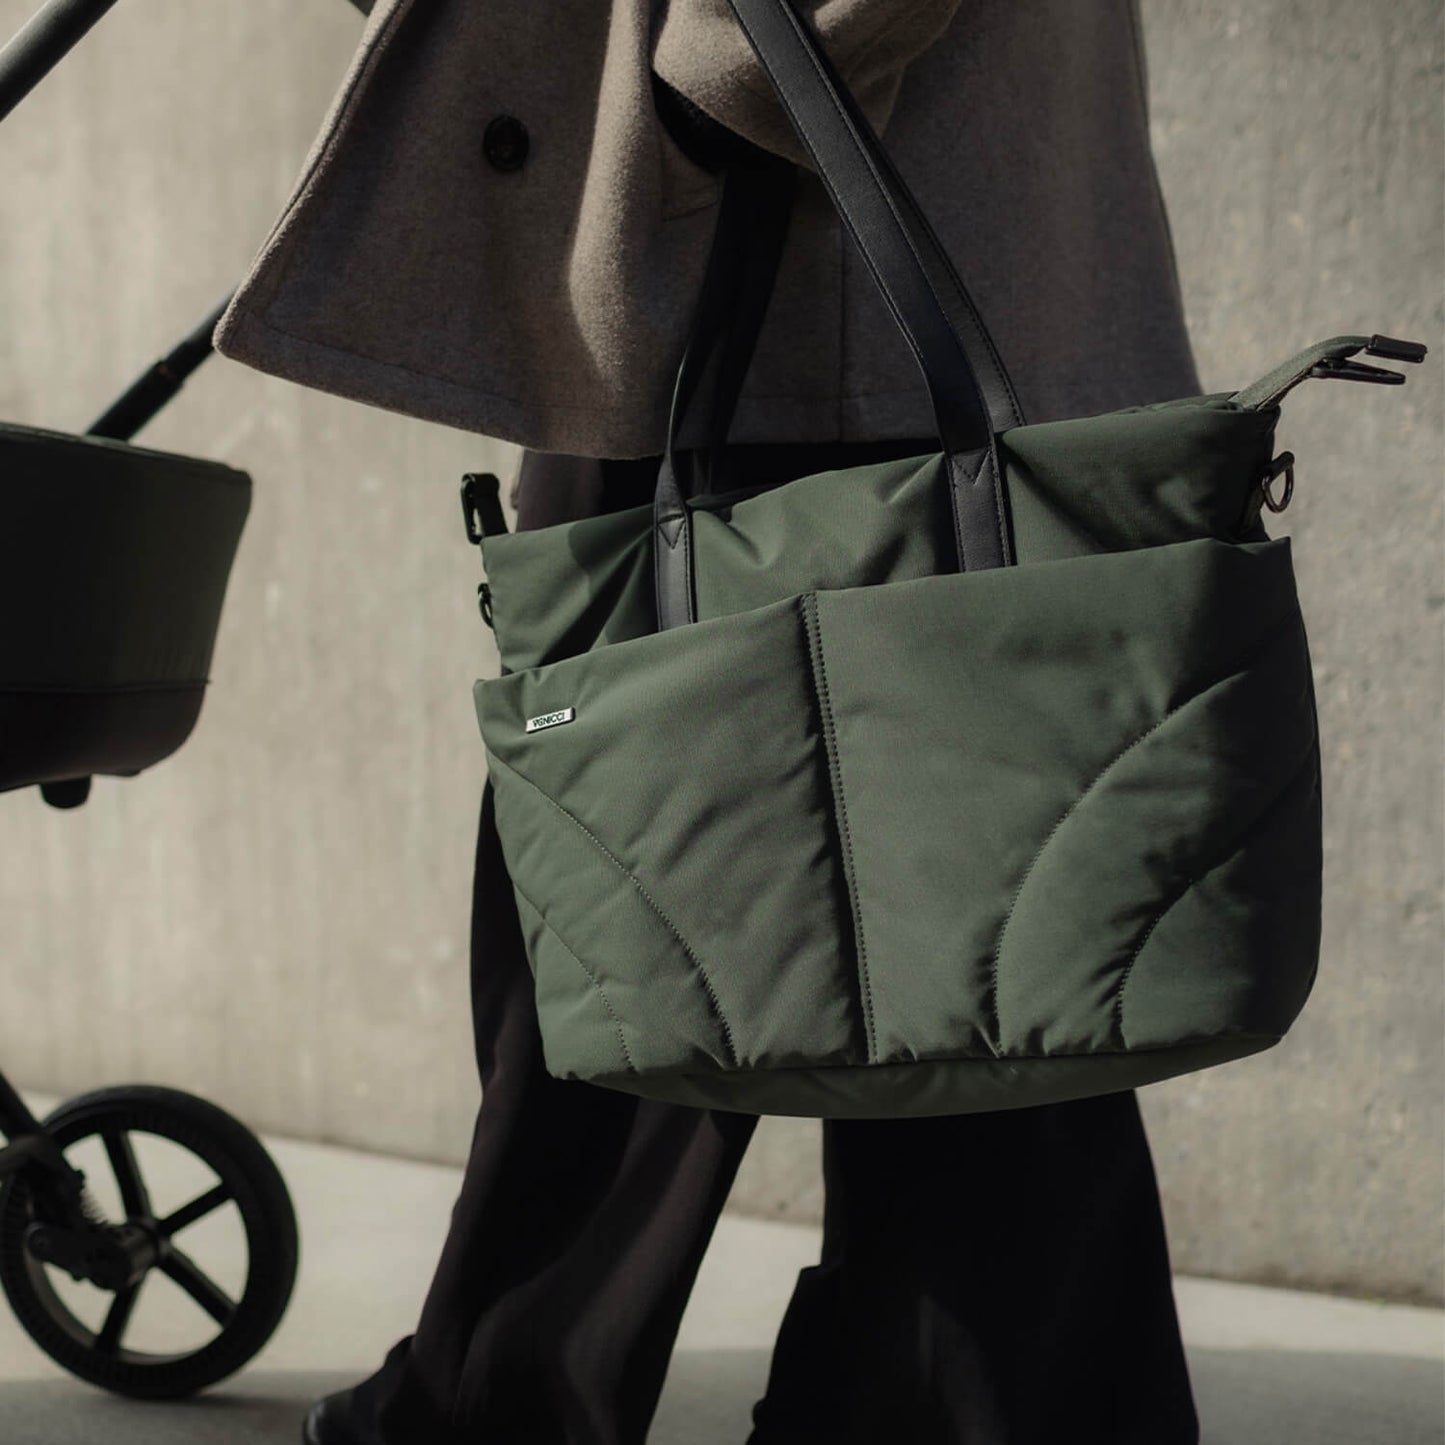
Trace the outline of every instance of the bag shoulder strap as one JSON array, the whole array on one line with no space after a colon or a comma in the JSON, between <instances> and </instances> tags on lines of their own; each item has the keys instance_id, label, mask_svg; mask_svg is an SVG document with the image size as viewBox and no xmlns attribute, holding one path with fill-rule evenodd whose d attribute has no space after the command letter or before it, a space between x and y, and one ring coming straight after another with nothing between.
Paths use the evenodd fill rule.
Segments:
<instances>
[{"instance_id":1,"label":"bag shoulder strap","mask_svg":"<svg viewBox=\"0 0 1445 1445\"><path fill-rule=\"evenodd\" d=\"M676 376L667 435L667 455L676 461L685 431L692 447L702 446L713 456L725 445L770 298L788 229L798 176L796 166L752 147L749 155L734 160L724 172L713 238L684 354Z\"/></svg>"},{"instance_id":2,"label":"bag shoulder strap","mask_svg":"<svg viewBox=\"0 0 1445 1445\"><path fill-rule=\"evenodd\" d=\"M765 69L801 143L809 153L843 221L915 357L927 383L945 452L967 452L986 445L994 434L1022 424L1022 412L1001 359L976 308L936 236L863 113L791 0L728 0L740 24Z\"/></svg>"},{"instance_id":3,"label":"bag shoulder strap","mask_svg":"<svg viewBox=\"0 0 1445 1445\"><path fill-rule=\"evenodd\" d=\"M791 0L729 0L730 4L922 372L930 396L948 469L960 568L967 571L1011 563L1012 547L996 435L1022 423L1022 412L1003 363L974 305L938 240L859 107ZM686 501L686 478L680 477L670 448L659 478L656 502L656 583L660 625L665 628L694 619L692 552ZM675 424L698 386L699 366L683 363L674 408ZM707 321L709 301L706 287L698 318ZM709 281L719 274L710 261Z\"/></svg>"},{"instance_id":4,"label":"bag shoulder strap","mask_svg":"<svg viewBox=\"0 0 1445 1445\"><path fill-rule=\"evenodd\" d=\"M673 392L665 454L660 466L654 500L654 582L660 628L664 629L696 619L690 518L686 499L696 490L696 455L684 466L678 443L686 423L696 415L703 421L703 465L710 469L722 452L770 297L790 217L797 176L792 164L751 147L725 170L716 224L697 307Z\"/></svg>"}]
</instances>

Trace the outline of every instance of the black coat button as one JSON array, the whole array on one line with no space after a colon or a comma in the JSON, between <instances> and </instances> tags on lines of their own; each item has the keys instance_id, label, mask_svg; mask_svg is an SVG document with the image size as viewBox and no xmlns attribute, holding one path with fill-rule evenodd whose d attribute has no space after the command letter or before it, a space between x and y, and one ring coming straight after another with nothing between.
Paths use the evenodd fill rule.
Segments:
<instances>
[{"instance_id":1,"label":"black coat button","mask_svg":"<svg viewBox=\"0 0 1445 1445\"><path fill-rule=\"evenodd\" d=\"M520 169L526 160L530 149L530 138L526 128L515 116L499 115L490 121L484 134L483 149L487 161L499 172L511 172Z\"/></svg>"}]
</instances>

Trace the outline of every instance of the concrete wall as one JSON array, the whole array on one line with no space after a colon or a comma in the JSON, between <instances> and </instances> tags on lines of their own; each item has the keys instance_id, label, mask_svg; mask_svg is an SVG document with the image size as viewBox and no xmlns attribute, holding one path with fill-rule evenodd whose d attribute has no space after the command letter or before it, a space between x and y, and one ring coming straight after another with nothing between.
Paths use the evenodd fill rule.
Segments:
<instances>
[{"instance_id":1,"label":"concrete wall","mask_svg":"<svg viewBox=\"0 0 1445 1445\"><path fill-rule=\"evenodd\" d=\"M26 794L0 804L0 1061L20 1080L61 1091L138 1076L207 1093L269 1128L428 1157L461 1157L476 1101L466 1019L466 900L480 761L466 684L493 664L471 606L475 561L459 538L455 480L462 469L508 464L492 443L335 401L214 360L144 439L247 466L258 483L201 727L177 757L140 782L103 784L81 814L57 815ZM1193 1271L1427 1300L1441 1298L1442 1058L1442 376L1440 352L1404 391L1315 382L1291 399L1283 438L1301 456L1299 498L1289 516L1318 670L1327 780L1327 941L1319 989L1296 1032L1272 1055L1145 1092L1178 1263ZM119 8L0 134L0 416L39 424L79 426L151 352L195 321L236 276L275 215L349 56L359 23L340 0L258 0L225 6L157 0ZM1306 341L1338 331L1380 330L1442 342L1441 0L1144 0L1160 164L1206 386L1236 386ZM748 1157L735 1205L803 1217L819 1208L816 1127L770 1121ZM24 19L33 0L0 0L0 33Z\"/></svg>"}]
</instances>

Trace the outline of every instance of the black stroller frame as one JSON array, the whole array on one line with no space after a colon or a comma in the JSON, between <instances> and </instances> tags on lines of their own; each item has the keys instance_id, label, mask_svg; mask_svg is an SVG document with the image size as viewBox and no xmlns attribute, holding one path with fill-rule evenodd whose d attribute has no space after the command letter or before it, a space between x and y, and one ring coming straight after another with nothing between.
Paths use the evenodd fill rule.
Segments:
<instances>
[{"instance_id":1,"label":"black stroller frame","mask_svg":"<svg viewBox=\"0 0 1445 1445\"><path fill-rule=\"evenodd\" d=\"M250 1360L273 1334L289 1303L298 1263L297 1223L284 1180L266 1150L250 1130L215 1105L173 1089L133 1085L96 1090L64 1104L42 1122L7 1079L0 1076L0 1205L0 1284L22 1326L43 1350L74 1375L119 1394L154 1399L185 1396L223 1379ZM7 116L117 0L49 0L0 53L0 120ZM211 334L227 302L221 304L166 356L146 370L84 434L125 443L166 404L211 352ZM142 1287L156 1270L186 1292L217 1330L194 1350L148 1354L124 1345ZM233 1206L246 1233L247 1269L244 1286L233 1299L183 1247L182 1231ZM188 1201L158 1215L135 1143L152 1135L188 1152L206 1166L216 1181ZM102 1210L67 1151L88 1140L103 1150L125 1217L113 1220ZM50 1271L62 1272L109 1295L99 1327L85 1324L63 1298ZM63 809L84 803L90 791L90 776L43 777L40 784L46 801ZM357 9L369 13L371 0L350 0Z\"/></svg>"}]
</instances>

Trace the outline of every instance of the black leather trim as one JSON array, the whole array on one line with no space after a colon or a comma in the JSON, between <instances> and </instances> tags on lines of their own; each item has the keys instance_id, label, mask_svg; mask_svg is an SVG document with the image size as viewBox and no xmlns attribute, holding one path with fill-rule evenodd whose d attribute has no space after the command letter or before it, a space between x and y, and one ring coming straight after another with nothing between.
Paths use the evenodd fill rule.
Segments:
<instances>
[{"instance_id":1,"label":"black leather trim","mask_svg":"<svg viewBox=\"0 0 1445 1445\"><path fill-rule=\"evenodd\" d=\"M674 472L674 458L663 458L654 505L654 577L659 631L696 621L692 565L690 517Z\"/></svg>"},{"instance_id":2,"label":"black leather trim","mask_svg":"<svg viewBox=\"0 0 1445 1445\"><path fill-rule=\"evenodd\" d=\"M1012 558L1003 487L995 448L989 447L966 453L951 453L947 459L961 570L969 571L1011 564Z\"/></svg>"}]
</instances>

